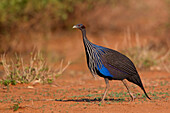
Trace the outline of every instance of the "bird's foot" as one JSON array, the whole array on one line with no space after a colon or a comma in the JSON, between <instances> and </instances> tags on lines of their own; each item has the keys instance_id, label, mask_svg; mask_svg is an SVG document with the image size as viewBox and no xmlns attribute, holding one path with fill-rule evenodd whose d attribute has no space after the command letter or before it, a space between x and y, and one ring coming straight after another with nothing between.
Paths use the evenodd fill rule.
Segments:
<instances>
[{"instance_id":1,"label":"bird's foot","mask_svg":"<svg viewBox=\"0 0 170 113\"><path fill-rule=\"evenodd\" d=\"M131 97L131 102L132 102L136 99L134 97Z\"/></svg>"},{"instance_id":2,"label":"bird's foot","mask_svg":"<svg viewBox=\"0 0 170 113\"><path fill-rule=\"evenodd\" d=\"M102 103L106 100L103 99L98 103Z\"/></svg>"},{"instance_id":3,"label":"bird's foot","mask_svg":"<svg viewBox=\"0 0 170 113\"><path fill-rule=\"evenodd\" d=\"M131 93L130 92L131 101L133 102L134 101L136 97Z\"/></svg>"},{"instance_id":4,"label":"bird's foot","mask_svg":"<svg viewBox=\"0 0 170 113\"><path fill-rule=\"evenodd\" d=\"M101 100L98 104L100 106L105 102Z\"/></svg>"}]
</instances>

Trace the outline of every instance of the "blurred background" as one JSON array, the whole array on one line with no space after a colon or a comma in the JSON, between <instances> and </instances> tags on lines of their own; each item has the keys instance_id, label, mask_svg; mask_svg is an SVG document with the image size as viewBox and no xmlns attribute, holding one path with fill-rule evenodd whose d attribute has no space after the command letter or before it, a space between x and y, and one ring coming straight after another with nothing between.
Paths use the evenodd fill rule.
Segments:
<instances>
[{"instance_id":1,"label":"blurred background","mask_svg":"<svg viewBox=\"0 0 170 113\"><path fill-rule=\"evenodd\" d=\"M125 54L132 59L139 70L161 70L170 72L170 4L170 0L105 0L36 0L0 0L0 55L7 54L7 57L12 57L16 54L20 54L26 59L32 51L36 50L41 51L49 63L56 63L62 60L66 63L71 60L70 69L76 69L87 70L83 45L80 31L72 29L72 25L81 23L85 25L87 29L87 35L90 41L96 44L108 47L119 51ZM78 65L84 65L83 67Z\"/></svg>"}]
</instances>

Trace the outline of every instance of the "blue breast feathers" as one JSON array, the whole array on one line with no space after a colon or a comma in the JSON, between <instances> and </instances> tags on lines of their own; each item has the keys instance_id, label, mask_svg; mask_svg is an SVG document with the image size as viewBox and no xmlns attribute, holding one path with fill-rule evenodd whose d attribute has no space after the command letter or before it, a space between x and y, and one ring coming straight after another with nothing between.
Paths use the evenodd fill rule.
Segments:
<instances>
[{"instance_id":1,"label":"blue breast feathers","mask_svg":"<svg viewBox=\"0 0 170 113\"><path fill-rule=\"evenodd\" d=\"M113 75L111 75L107 68L102 64L102 66L100 68L97 64L97 67L100 73L104 75L105 76L109 77L113 77Z\"/></svg>"}]
</instances>

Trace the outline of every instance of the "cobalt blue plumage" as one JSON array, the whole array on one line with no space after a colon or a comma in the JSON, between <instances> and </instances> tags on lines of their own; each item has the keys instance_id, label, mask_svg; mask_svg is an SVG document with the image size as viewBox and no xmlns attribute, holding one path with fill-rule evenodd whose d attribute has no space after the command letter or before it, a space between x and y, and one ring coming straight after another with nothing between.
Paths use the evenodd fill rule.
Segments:
<instances>
[{"instance_id":1,"label":"cobalt blue plumage","mask_svg":"<svg viewBox=\"0 0 170 113\"><path fill-rule=\"evenodd\" d=\"M82 32L83 40L86 54L87 62L89 69L94 77L97 75L104 78L106 83L106 87L102 100L103 102L106 95L109 85L109 80L121 80L127 89L132 99L133 100L134 100L134 96L133 95L130 91L128 86L125 80L126 79L131 82L139 86L144 92L147 98L150 99L145 90L143 86L142 82L136 69L133 63L129 58L122 54L114 50L104 47L96 45L92 43L87 39L86 34L86 30L84 25L83 24L80 24L73 26L73 28L77 28L81 30Z\"/></svg>"}]
</instances>

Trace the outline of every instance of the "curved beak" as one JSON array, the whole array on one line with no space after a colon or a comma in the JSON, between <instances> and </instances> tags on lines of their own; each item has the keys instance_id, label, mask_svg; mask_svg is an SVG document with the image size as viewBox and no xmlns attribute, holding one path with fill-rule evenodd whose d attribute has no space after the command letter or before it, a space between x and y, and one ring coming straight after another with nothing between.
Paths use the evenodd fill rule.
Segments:
<instances>
[{"instance_id":1,"label":"curved beak","mask_svg":"<svg viewBox=\"0 0 170 113\"><path fill-rule=\"evenodd\" d=\"M75 25L71 28L77 28L77 26Z\"/></svg>"}]
</instances>

